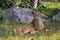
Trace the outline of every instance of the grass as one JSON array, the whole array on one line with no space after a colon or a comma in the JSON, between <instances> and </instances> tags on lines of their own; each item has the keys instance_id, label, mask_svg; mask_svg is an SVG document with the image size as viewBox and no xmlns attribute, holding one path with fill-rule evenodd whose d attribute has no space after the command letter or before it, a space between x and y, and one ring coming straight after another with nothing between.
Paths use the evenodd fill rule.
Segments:
<instances>
[{"instance_id":1,"label":"grass","mask_svg":"<svg viewBox=\"0 0 60 40\"><path fill-rule=\"evenodd\" d=\"M27 36L23 37L25 36L20 36L12 37L10 36L7 38L0 37L0 40L60 40L60 33L58 32L59 33L55 33L48 35L50 36L44 35L38 36L34 36L30 37L29 35L29 37Z\"/></svg>"},{"instance_id":2,"label":"grass","mask_svg":"<svg viewBox=\"0 0 60 40\"><path fill-rule=\"evenodd\" d=\"M60 23L58 22L53 22L52 19L51 21L49 17L49 20L48 22L45 22L45 30L39 31L41 32L34 34L36 35L30 34L19 35L13 32L14 25L7 23L0 23L0 40L60 40ZM59 5L60 7L60 4L58 3L48 2L44 2L44 6L45 4L47 8L43 9L45 8L42 8L38 7L37 10L49 16L50 18L51 17L54 15L55 10Z\"/></svg>"},{"instance_id":3,"label":"grass","mask_svg":"<svg viewBox=\"0 0 60 40\"><path fill-rule=\"evenodd\" d=\"M45 6L47 8L42 8L38 7L37 10L38 11L43 13L50 17L51 17L55 14L56 8L60 7L60 3L58 2L42 2Z\"/></svg>"},{"instance_id":4,"label":"grass","mask_svg":"<svg viewBox=\"0 0 60 40\"><path fill-rule=\"evenodd\" d=\"M36 35L30 34L26 34L22 35L16 34L11 30L13 30L13 26L15 25L8 24L2 25L4 24L0 24L0 29L1 27L0 32L0 40L60 40L60 23L56 22L48 21L50 22L45 22L45 26L47 26L44 28L48 29L48 31L44 30L42 30L38 33L34 34ZM1 33L1 31L2 31L2 32Z\"/></svg>"}]
</instances>

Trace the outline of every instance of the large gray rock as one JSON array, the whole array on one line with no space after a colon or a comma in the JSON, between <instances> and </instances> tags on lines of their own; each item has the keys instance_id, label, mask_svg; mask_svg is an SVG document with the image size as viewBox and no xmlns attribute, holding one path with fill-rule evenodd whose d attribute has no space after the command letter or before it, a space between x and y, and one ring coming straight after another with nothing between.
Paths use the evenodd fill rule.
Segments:
<instances>
[{"instance_id":1,"label":"large gray rock","mask_svg":"<svg viewBox=\"0 0 60 40\"><path fill-rule=\"evenodd\" d=\"M32 22L32 21L34 18L32 14L32 10L28 9L30 8L25 8L15 7L11 7L13 8L9 8L6 12L5 19L6 17L9 21L14 22L20 23L18 22L28 23Z\"/></svg>"},{"instance_id":2,"label":"large gray rock","mask_svg":"<svg viewBox=\"0 0 60 40\"><path fill-rule=\"evenodd\" d=\"M53 20L58 22L59 20L60 22L60 11L59 13L54 16L53 15Z\"/></svg>"},{"instance_id":3,"label":"large gray rock","mask_svg":"<svg viewBox=\"0 0 60 40\"><path fill-rule=\"evenodd\" d=\"M58 7L56 11L56 15L54 15L52 19L55 21L59 22L60 20L60 7Z\"/></svg>"}]
</instances>

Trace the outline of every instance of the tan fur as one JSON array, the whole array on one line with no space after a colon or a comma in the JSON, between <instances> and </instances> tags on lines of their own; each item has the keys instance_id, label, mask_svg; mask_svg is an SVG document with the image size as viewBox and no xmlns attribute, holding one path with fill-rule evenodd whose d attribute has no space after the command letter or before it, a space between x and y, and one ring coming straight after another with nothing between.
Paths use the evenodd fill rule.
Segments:
<instances>
[{"instance_id":1,"label":"tan fur","mask_svg":"<svg viewBox=\"0 0 60 40\"><path fill-rule=\"evenodd\" d=\"M40 30L44 28L44 23L43 25L42 17L39 15L42 13L34 11L32 12L34 17L34 18L33 22L36 30Z\"/></svg>"},{"instance_id":2,"label":"tan fur","mask_svg":"<svg viewBox=\"0 0 60 40\"><path fill-rule=\"evenodd\" d=\"M35 30L32 24L31 23L23 26L20 25L16 26L15 25L14 32L19 33L29 33L27 32L35 33Z\"/></svg>"}]
</instances>

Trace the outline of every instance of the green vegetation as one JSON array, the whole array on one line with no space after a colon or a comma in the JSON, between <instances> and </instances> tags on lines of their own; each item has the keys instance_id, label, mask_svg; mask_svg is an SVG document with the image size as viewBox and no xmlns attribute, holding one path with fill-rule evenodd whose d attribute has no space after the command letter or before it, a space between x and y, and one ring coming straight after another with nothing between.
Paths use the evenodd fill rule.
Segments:
<instances>
[{"instance_id":1,"label":"green vegetation","mask_svg":"<svg viewBox=\"0 0 60 40\"><path fill-rule=\"evenodd\" d=\"M54 15L56 8L58 8L60 5L60 3L56 2L43 2L43 3L46 7L47 8L42 8L38 7L37 11L41 12L49 16L50 17L52 17Z\"/></svg>"},{"instance_id":2,"label":"green vegetation","mask_svg":"<svg viewBox=\"0 0 60 40\"><path fill-rule=\"evenodd\" d=\"M37 33L34 35L34 34L24 34L24 35L17 34L13 32L14 25L11 25L11 24L5 24L4 26L3 24L0 24L0 40L60 40L60 23L52 22L50 21L50 22L47 22L45 24L46 27L45 28L48 29L48 30L42 30L39 33ZM48 31L49 30L49 31Z\"/></svg>"}]
</instances>

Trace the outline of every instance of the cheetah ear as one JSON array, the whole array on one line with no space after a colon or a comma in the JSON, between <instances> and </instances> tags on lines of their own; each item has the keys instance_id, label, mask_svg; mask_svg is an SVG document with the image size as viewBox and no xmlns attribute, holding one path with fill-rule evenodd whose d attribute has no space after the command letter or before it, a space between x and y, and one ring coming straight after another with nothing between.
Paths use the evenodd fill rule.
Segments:
<instances>
[{"instance_id":1,"label":"cheetah ear","mask_svg":"<svg viewBox=\"0 0 60 40\"><path fill-rule=\"evenodd\" d=\"M31 12L34 13L34 11Z\"/></svg>"},{"instance_id":2,"label":"cheetah ear","mask_svg":"<svg viewBox=\"0 0 60 40\"><path fill-rule=\"evenodd\" d=\"M32 11L32 14L36 13L36 11Z\"/></svg>"}]
</instances>

